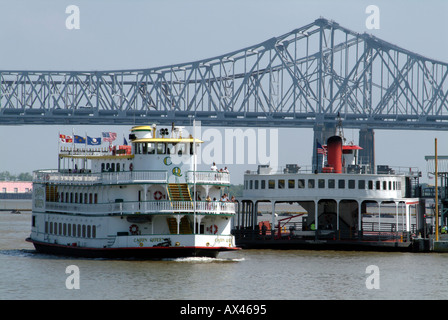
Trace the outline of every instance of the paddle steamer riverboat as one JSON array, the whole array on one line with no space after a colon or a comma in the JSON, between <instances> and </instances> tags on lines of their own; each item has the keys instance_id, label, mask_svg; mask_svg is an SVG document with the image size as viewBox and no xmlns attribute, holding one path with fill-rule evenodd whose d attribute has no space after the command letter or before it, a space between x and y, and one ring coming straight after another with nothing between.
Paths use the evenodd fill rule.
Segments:
<instances>
[{"instance_id":1,"label":"paddle steamer riverboat","mask_svg":"<svg viewBox=\"0 0 448 320\"><path fill-rule=\"evenodd\" d=\"M134 126L129 137L131 145L103 148L78 148L68 145L60 147L58 158L58 169L35 171L33 179L32 222L31 235L27 240L33 243L36 249L41 252L67 255L112 258L116 257L163 258L199 256L216 257L219 252L238 249L231 231L231 220L235 213L234 202L205 201L212 198L220 199L224 188L230 185L230 175L225 172L208 171L202 172L196 170L196 148L203 142L191 137L182 137L182 127L161 128L158 132L156 126Z\"/></svg>"}]
</instances>

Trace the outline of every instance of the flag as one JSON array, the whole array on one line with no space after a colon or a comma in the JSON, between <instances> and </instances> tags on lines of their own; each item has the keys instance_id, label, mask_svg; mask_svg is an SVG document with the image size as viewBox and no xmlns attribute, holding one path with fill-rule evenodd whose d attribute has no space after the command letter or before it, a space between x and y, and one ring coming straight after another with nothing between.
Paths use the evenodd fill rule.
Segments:
<instances>
[{"instance_id":1,"label":"flag","mask_svg":"<svg viewBox=\"0 0 448 320\"><path fill-rule=\"evenodd\" d=\"M102 132L102 140L106 142L111 142L115 140L117 136L117 134L113 132Z\"/></svg>"},{"instance_id":2,"label":"flag","mask_svg":"<svg viewBox=\"0 0 448 320\"><path fill-rule=\"evenodd\" d=\"M59 134L59 135L61 142L66 143L72 143L73 141L72 137L71 136Z\"/></svg>"},{"instance_id":3,"label":"flag","mask_svg":"<svg viewBox=\"0 0 448 320\"><path fill-rule=\"evenodd\" d=\"M101 138L94 138L87 136L87 144L90 145L101 145Z\"/></svg>"},{"instance_id":4,"label":"flag","mask_svg":"<svg viewBox=\"0 0 448 320\"><path fill-rule=\"evenodd\" d=\"M322 154L324 155L326 154L326 150L323 147L318 141L317 144L317 152L318 154Z\"/></svg>"},{"instance_id":5,"label":"flag","mask_svg":"<svg viewBox=\"0 0 448 320\"><path fill-rule=\"evenodd\" d=\"M74 143L84 144L86 143L86 139L84 137L76 135L74 135Z\"/></svg>"},{"instance_id":6,"label":"flag","mask_svg":"<svg viewBox=\"0 0 448 320\"><path fill-rule=\"evenodd\" d=\"M127 146L128 144L128 143L125 137L124 136L124 140L123 144Z\"/></svg>"}]
</instances>

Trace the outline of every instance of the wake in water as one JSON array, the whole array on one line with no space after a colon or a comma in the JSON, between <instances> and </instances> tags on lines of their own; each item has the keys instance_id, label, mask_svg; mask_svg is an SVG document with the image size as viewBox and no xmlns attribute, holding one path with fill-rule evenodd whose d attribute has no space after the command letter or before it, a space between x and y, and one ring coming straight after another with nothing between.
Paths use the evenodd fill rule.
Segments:
<instances>
[{"instance_id":1,"label":"wake in water","mask_svg":"<svg viewBox=\"0 0 448 320\"><path fill-rule=\"evenodd\" d=\"M35 250L31 249L7 249L5 250L0 250L0 255L5 255L17 257L31 258L48 259L59 259L63 260L65 259L96 260L106 260L113 261L111 260L126 261L170 261L188 263L229 263L240 262L246 260L243 258L220 258L198 257L173 258L149 259L123 258L107 259L109 258L93 258L73 257L40 253Z\"/></svg>"},{"instance_id":2,"label":"wake in water","mask_svg":"<svg viewBox=\"0 0 448 320\"><path fill-rule=\"evenodd\" d=\"M236 262L240 262L246 260L243 258L219 258L199 257L186 257L184 258L165 259L163 260L170 261L180 262L195 263L219 263Z\"/></svg>"},{"instance_id":3,"label":"wake in water","mask_svg":"<svg viewBox=\"0 0 448 320\"><path fill-rule=\"evenodd\" d=\"M37 253L36 252L35 250L19 249L11 249L7 250L0 250L0 254L11 256L24 257L30 257Z\"/></svg>"}]
</instances>

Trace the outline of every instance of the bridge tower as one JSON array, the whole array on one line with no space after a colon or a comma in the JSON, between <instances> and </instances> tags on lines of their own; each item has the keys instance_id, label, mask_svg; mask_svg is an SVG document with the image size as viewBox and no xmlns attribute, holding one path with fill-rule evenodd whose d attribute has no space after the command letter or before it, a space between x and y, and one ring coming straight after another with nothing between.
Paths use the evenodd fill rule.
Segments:
<instances>
[{"instance_id":1,"label":"bridge tower","mask_svg":"<svg viewBox=\"0 0 448 320\"><path fill-rule=\"evenodd\" d=\"M366 165L367 168L370 168L370 173L376 173L375 160L375 147L374 134L374 130L371 128L362 127L359 132L359 146L363 148L362 150L359 150L359 159L361 165Z\"/></svg>"}]
</instances>

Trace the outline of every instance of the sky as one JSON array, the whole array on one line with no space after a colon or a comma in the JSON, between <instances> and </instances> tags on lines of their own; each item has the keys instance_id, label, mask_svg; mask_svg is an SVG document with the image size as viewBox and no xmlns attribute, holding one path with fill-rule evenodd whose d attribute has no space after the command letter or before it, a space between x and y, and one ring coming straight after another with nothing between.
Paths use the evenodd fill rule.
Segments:
<instances>
[{"instance_id":1,"label":"sky","mask_svg":"<svg viewBox=\"0 0 448 320\"><path fill-rule=\"evenodd\" d=\"M335 0L331 1L271 0L92 0L85 1L38 0L0 0L0 70L80 70L85 71L147 68L193 61L211 57L243 48L283 34L312 22L320 17L332 20L347 28L360 33L367 32L396 45L428 57L448 62L448 47L446 15L448 11L448 1L419 1ZM129 134L129 126L112 127L102 126L54 126L12 125L0 127L0 171L8 171L14 174L57 167L58 133L97 136L104 131L117 132L120 140ZM438 139L438 153L448 155L448 133L440 131L405 131L375 130L376 163L405 167L418 167L426 180L426 162L423 156L434 154L434 138ZM294 163L301 165L311 165L313 129L278 129L279 165ZM380 29L370 29L366 28L366 7L372 4L380 9ZM80 29L67 29L66 24L67 14L66 9L70 4L79 7ZM246 169L256 170L256 164L229 164L232 175L232 183L242 183L243 173ZM344 131L348 140L358 141L358 131L349 129Z\"/></svg>"}]
</instances>

